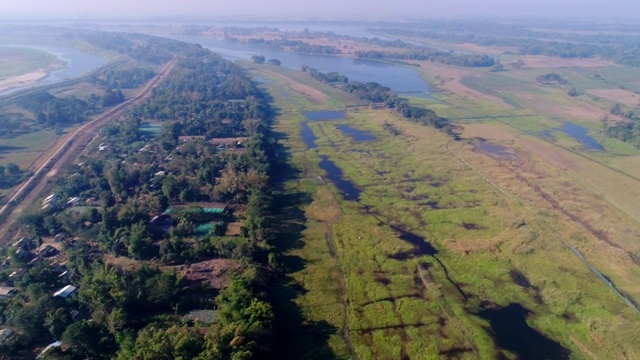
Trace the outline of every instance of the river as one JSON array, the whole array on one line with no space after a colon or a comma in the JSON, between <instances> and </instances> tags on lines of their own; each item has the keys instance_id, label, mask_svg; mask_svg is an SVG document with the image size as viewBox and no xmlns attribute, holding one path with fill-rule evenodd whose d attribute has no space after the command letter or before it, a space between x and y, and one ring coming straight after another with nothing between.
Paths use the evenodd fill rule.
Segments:
<instances>
[{"instance_id":1,"label":"river","mask_svg":"<svg viewBox=\"0 0 640 360\"><path fill-rule=\"evenodd\" d=\"M207 37L195 36L176 36L172 38L183 41L200 44L229 60L251 60L252 55L263 55L267 59L278 59L283 66L293 69L300 70L304 64L323 72L337 72L346 76L351 80L366 82L377 82L394 90L400 94L406 93L415 96L426 96L430 95L430 89L417 70L408 67L373 61L353 59L327 55L305 54L293 53L250 45L242 43Z\"/></svg>"},{"instance_id":2,"label":"river","mask_svg":"<svg viewBox=\"0 0 640 360\"><path fill-rule=\"evenodd\" d=\"M34 84L30 84L9 89L0 92L0 96L7 95L24 89L54 84L62 81L79 77L105 64L107 60L101 57L83 52L72 48L34 45L12 44L2 44L0 46L19 47L36 49L45 51L54 55L60 59L66 62L66 66L63 68L50 73L44 78Z\"/></svg>"}]
</instances>

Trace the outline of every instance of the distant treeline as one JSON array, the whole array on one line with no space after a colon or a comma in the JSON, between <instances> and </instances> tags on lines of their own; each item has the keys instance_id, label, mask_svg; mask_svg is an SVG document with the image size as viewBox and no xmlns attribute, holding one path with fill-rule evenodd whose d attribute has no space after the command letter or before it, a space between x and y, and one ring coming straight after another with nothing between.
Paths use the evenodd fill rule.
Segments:
<instances>
[{"instance_id":1,"label":"distant treeline","mask_svg":"<svg viewBox=\"0 0 640 360\"><path fill-rule=\"evenodd\" d=\"M492 67L495 63L495 59L487 55L479 54L470 54L450 52L429 48L422 48L415 48L408 52L371 51L356 51L355 54L360 59L372 59L376 60L380 59L407 60L425 60L450 65L469 67Z\"/></svg>"},{"instance_id":2,"label":"distant treeline","mask_svg":"<svg viewBox=\"0 0 640 360\"><path fill-rule=\"evenodd\" d=\"M83 39L95 46L129 56L133 59L154 64L162 64L168 62L177 54L183 53L189 49L191 44L184 43L170 39L140 34L126 33L94 32L92 33L82 34Z\"/></svg>"},{"instance_id":3,"label":"distant treeline","mask_svg":"<svg viewBox=\"0 0 640 360\"><path fill-rule=\"evenodd\" d=\"M292 52L300 53L332 55L341 53L341 50L333 46L325 45L315 45L300 40L282 39L278 39L266 40L261 38L259 39L250 39L246 42L251 45L258 46L268 47L272 49L279 50L283 49L285 47L289 47ZM233 40L237 41L237 39L229 39Z\"/></svg>"},{"instance_id":4,"label":"distant treeline","mask_svg":"<svg viewBox=\"0 0 640 360\"><path fill-rule=\"evenodd\" d=\"M635 46L630 46L586 43L579 43L562 41L540 40L536 38L524 38L516 35L517 31L496 35L481 31L474 33L467 27L451 33L440 30L434 30L428 29L422 30L398 28L386 29L375 29L378 31L393 35L413 36L447 42L462 43L470 43L488 46L507 46L517 48L519 53L525 55L542 55L566 58L600 58L624 65L635 66L640 66L640 50ZM583 40L588 41L588 37Z\"/></svg>"},{"instance_id":5,"label":"distant treeline","mask_svg":"<svg viewBox=\"0 0 640 360\"><path fill-rule=\"evenodd\" d=\"M375 103L382 104L389 109L393 109L406 118L414 122L444 130L451 135L454 127L449 123L448 119L438 116L433 110L410 105L406 99L400 98L390 88L375 82L370 82L366 83L360 82L349 82L347 78L335 72L327 74L322 73L312 68L304 69L314 78L319 81L327 83L332 83L337 81L329 81L343 78L345 84L340 86L341 90L351 94L357 98L375 104Z\"/></svg>"}]
</instances>

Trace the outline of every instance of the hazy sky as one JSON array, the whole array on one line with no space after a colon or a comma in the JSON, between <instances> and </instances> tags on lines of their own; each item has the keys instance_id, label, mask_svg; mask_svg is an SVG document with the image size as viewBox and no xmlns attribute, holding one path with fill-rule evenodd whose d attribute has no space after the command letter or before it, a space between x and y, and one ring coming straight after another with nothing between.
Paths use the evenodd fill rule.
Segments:
<instances>
[{"instance_id":1,"label":"hazy sky","mask_svg":"<svg viewBox=\"0 0 640 360\"><path fill-rule=\"evenodd\" d=\"M321 17L384 19L407 16L415 18L441 16L453 17L488 16L544 16L580 18L584 17L629 18L640 18L640 0L392 0L199 0L0 0L0 17L108 17L133 18L180 15L189 16L214 17L242 15L287 18L294 15L306 18Z\"/></svg>"}]
</instances>

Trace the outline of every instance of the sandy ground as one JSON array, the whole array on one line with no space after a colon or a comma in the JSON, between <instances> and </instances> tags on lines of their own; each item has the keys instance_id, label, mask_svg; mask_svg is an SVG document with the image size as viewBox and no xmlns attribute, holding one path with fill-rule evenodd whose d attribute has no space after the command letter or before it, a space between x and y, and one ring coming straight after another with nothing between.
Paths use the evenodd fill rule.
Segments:
<instances>
[{"instance_id":1,"label":"sandy ground","mask_svg":"<svg viewBox=\"0 0 640 360\"><path fill-rule=\"evenodd\" d=\"M588 93L611 101L616 103L620 103L626 105L630 107L636 107L640 106L640 96L628 90L618 89L598 89L596 90L589 90Z\"/></svg>"},{"instance_id":2,"label":"sandy ground","mask_svg":"<svg viewBox=\"0 0 640 360\"><path fill-rule=\"evenodd\" d=\"M0 80L0 91L32 84L45 77L48 73L43 69L38 69L36 71L17 76L11 77L4 79Z\"/></svg>"}]
</instances>

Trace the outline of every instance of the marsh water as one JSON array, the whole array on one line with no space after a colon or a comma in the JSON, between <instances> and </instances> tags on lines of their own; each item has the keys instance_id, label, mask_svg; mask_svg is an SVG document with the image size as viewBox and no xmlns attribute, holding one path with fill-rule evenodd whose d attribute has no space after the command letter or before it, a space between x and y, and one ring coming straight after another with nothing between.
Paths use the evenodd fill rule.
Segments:
<instances>
[{"instance_id":1,"label":"marsh water","mask_svg":"<svg viewBox=\"0 0 640 360\"><path fill-rule=\"evenodd\" d=\"M354 128L347 124L341 124L336 126L340 131L349 136L357 142L375 141L378 138L370 132L365 130Z\"/></svg>"},{"instance_id":2,"label":"marsh water","mask_svg":"<svg viewBox=\"0 0 640 360\"><path fill-rule=\"evenodd\" d=\"M589 135L590 129L573 123L568 122L564 122L562 128L558 129L581 143L585 151L586 150L592 150L601 151L605 149L596 139Z\"/></svg>"},{"instance_id":3,"label":"marsh water","mask_svg":"<svg viewBox=\"0 0 640 360\"><path fill-rule=\"evenodd\" d=\"M557 128L552 130L546 130L540 133L542 136L548 139L554 141L556 137L553 135L553 131L559 131L567 135L577 141L581 144L584 150L604 151L604 147L594 138L588 133L592 130L585 127L569 122L564 122L561 128Z\"/></svg>"}]
</instances>

